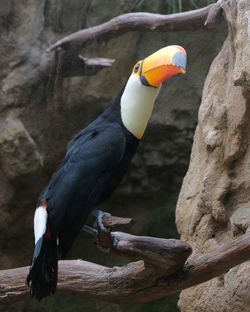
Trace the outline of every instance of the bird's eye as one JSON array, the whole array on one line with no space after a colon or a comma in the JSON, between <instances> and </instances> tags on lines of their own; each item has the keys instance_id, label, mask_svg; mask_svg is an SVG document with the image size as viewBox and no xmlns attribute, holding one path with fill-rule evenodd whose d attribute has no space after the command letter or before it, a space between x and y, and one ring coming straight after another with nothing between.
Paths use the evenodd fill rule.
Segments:
<instances>
[{"instance_id":1,"label":"bird's eye","mask_svg":"<svg viewBox=\"0 0 250 312\"><path fill-rule=\"evenodd\" d=\"M137 64L134 69L134 73L137 73L138 72L140 68L140 64Z\"/></svg>"}]
</instances>

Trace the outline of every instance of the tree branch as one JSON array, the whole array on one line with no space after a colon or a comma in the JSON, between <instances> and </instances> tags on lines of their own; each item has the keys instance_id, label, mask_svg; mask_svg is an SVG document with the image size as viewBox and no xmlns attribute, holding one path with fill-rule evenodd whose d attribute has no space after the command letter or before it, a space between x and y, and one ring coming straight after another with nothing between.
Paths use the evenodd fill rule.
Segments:
<instances>
[{"instance_id":1,"label":"tree branch","mask_svg":"<svg viewBox=\"0 0 250 312\"><path fill-rule=\"evenodd\" d=\"M219 1L211 6L207 15L206 22L205 20L204 26L210 29L210 28L214 28L219 21L222 15L222 11L221 0L219 0Z\"/></svg>"},{"instance_id":2,"label":"tree branch","mask_svg":"<svg viewBox=\"0 0 250 312\"><path fill-rule=\"evenodd\" d=\"M86 58L80 55L73 49L68 51L58 48L51 63L49 59L44 63L42 69L44 73L49 73L50 79L52 76L54 81L60 78L61 79L68 77L83 76L87 76L96 75L98 71L104 68L110 67L115 61L114 59L104 58Z\"/></svg>"},{"instance_id":3,"label":"tree branch","mask_svg":"<svg viewBox=\"0 0 250 312\"><path fill-rule=\"evenodd\" d=\"M67 36L58 41L47 49L47 52L56 51L54 68L57 78L62 78L75 76L94 75L100 70L108 66L111 66L114 60L110 59L88 59L83 57L79 54L82 48L94 40L98 41L107 40L125 33L131 31L175 31L199 29L204 27L211 28L215 26L222 11L219 0L218 3L199 9L181 13L165 15L142 12L124 14L116 17L102 24L89 28L78 31Z\"/></svg>"},{"instance_id":4,"label":"tree branch","mask_svg":"<svg viewBox=\"0 0 250 312\"><path fill-rule=\"evenodd\" d=\"M98 71L99 71L104 68L110 67L115 61L114 59L102 58L86 58L80 55L76 55L71 53L67 53L66 51L60 51L61 55L58 59L58 65L54 67L56 68L60 78L72 77L77 76L87 76L96 75Z\"/></svg>"},{"instance_id":5,"label":"tree branch","mask_svg":"<svg viewBox=\"0 0 250 312\"><path fill-rule=\"evenodd\" d=\"M104 215L102 219L103 225L107 227L111 227L117 225L128 225L136 223L134 222L136 221L132 218L125 218L121 217L109 216Z\"/></svg>"},{"instance_id":6,"label":"tree branch","mask_svg":"<svg viewBox=\"0 0 250 312\"><path fill-rule=\"evenodd\" d=\"M124 266L110 268L80 260L62 261L59 262L59 278L58 291L71 291L80 293L83 295L97 298L112 302L121 303L143 302L148 301L178 292L189 287L202 283L222 274L225 274L229 269L250 259L250 232L207 254L188 261L177 273L170 275L164 269L147 264L147 259L130 263ZM28 271L28 267L0 271L0 303L17 300L21 300L28 296L29 291L24 282ZM114 235L120 236L124 233L114 232ZM164 257L168 255L166 251L163 255L158 257ZM188 249L186 246L185 253L187 255ZM129 235L125 234L124 238Z\"/></svg>"},{"instance_id":7,"label":"tree branch","mask_svg":"<svg viewBox=\"0 0 250 312\"><path fill-rule=\"evenodd\" d=\"M124 14L111 19L109 21L93 27L81 30L63 38L48 48L47 52L50 52L60 47L66 50L70 48L75 47L80 50L82 46L88 43L94 39L97 40L107 40L125 33L129 31L175 31L199 29L205 26L217 23L216 22L217 17L220 12L216 10L216 15L214 8L220 6L219 4L212 4L203 8L180 13L166 15L141 12Z\"/></svg>"}]
</instances>

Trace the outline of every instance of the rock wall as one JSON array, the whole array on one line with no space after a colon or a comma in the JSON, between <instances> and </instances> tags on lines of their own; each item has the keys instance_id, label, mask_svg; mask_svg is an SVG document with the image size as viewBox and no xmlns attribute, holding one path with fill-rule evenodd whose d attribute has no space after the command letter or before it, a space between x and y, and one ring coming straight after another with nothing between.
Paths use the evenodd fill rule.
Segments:
<instances>
[{"instance_id":1,"label":"rock wall","mask_svg":"<svg viewBox=\"0 0 250 312\"><path fill-rule=\"evenodd\" d=\"M205 253L249 230L250 220L250 180L249 176L250 152L249 146L250 140L250 32L250 3L246 0L223 1L223 8L228 24L229 34L220 52L212 64L204 86L201 105L199 111L199 122L195 133L189 169L185 177L179 198L176 213L176 223L182 238L190 243L194 250L194 255ZM179 304L182 312L219 312L223 311L228 312L250 311L250 268L248 262L232 269L226 274L210 281L182 292Z\"/></svg>"},{"instance_id":2,"label":"rock wall","mask_svg":"<svg viewBox=\"0 0 250 312\"><path fill-rule=\"evenodd\" d=\"M100 44L94 42L83 51L84 56L95 56L115 58L116 62L111 68L103 70L94 76L67 78L60 82L51 75L51 70L43 66L54 57L45 53L47 47L66 34L101 23L119 14L131 11L134 7L134 1L60 0L1 0L0 5L0 32L1 36L0 57L0 184L0 268L8 268L28 264L32 253L33 243L33 215L37 197L64 154L66 145L71 136L86 125L108 106L124 84L135 62L167 44L180 44L186 48L188 55L188 71L185 76L177 77L165 83L156 105L153 116L142 143L125 180L110 200L102 208L111 211L116 215L136 217L137 226L125 230L136 233L169 237L177 236L174 224L174 211L179 190L188 165L194 130L197 122L197 114L204 80L211 62L220 49L226 33L225 24L214 30L171 33L130 33ZM100 254L89 240L88 236L81 233L70 255L73 258L81 258L109 265L121 263L126 260ZM97 303L91 304L78 298L73 297L72 301L77 302L74 312L83 307L90 311L124 311L157 310L161 307L168 309L171 299L161 300L162 302L124 308ZM60 306L66 310L65 298L50 298L38 307L29 302L18 308L39 312L46 307ZM144 1L142 9L152 12L166 13L167 7L164 1ZM16 305L7 309L17 311Z\"/></svg>"}]
</instances>

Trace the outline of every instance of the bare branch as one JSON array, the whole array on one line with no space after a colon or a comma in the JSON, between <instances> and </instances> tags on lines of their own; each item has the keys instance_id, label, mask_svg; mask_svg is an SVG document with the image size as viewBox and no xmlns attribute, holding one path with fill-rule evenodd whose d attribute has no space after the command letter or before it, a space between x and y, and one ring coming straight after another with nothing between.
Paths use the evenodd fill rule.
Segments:
<instances>
[{"instance_id":1,"label":"bare branch","mask_svg":"<svg viewBox=\"0 0 250 312\"><path fill-rule=\"evenodd\" d=\"M127 218L112 216L104 216L102 219L103 225L107 227L111 227L117 225L127 225L134 224L135 222L135 220L131 218Z\"/></svg>"},{"instance_id":2,"label":"bare branch","mask_svg":"<svg viewBox=\"0 0 250 312\"><path fill-rule=\"evenodd\" d=\"M217 3L210 7L209 11L208 12L206 20L204 24L207 28L214 28L218 22L222 15L222 12L221 1L218 1Z\"/></svg>"},{"instance_id":3,"label":"bare branch","mask_svg":"<svg viewBox=\"0 0 250 312\"><path fill-rule=\"evenodd\" d=\"M61 78L75 76L85 76L96 75L98 71L99 71L104 68L110 67L115 61L114 59L102 58L85 58L80 55L79 54L76 58L75 56L71 58L67 57L67 59L64 59L61 68Z\"/></svg>"},{"instance_id":4,"label":"bare branch","mask_svg":"<svg viewBox=\"0 0 250 312\"><path fill-rule=\"evenodd\" d=\"M191 247L186 243L179 240L173 239L166 239L150 237L142 236L136 236L128 234L121 232L113 232L112 235L114 238L115 246L114 248L116 252L135 258L144 260L145 264L148 265L155 266L161 270L161 275L163 271L169 275L175 272L183 266L187 258L191 253Z\"/></svg>"},{"instance_id":5,"label":"bare branch","mask_svg":"<svg viewBox=\"0 0 250 312\"><path fill-rule=\"evenodd\" d=\"M98 71L104 68L112 66L115 61L114 59L102 58L86 58L82 56L75 53L75 50L65 51L62 49L58 48L55 54L53 67L54 73L50 73L55 75L61 79L66 77L81 76L85 76L96 75ZM45 70L48 71L48 69Z\"/></svg>"},{"instance_id":6,"label":"bare branch","mask_svg":"<svg viewBox=\"0 0 250 312\"><path fill-rule=\"evenodd\" d=\"M198 29L204 27L211 28L215 26L218 21L218 16L220 16L221 10L220 2L199 9L181 13L165 15L142 12L124 14L116 17L102 24L73 33L58 41L47 49L47 52L56 51L55 56L54 72L56 79L77 76L94 75L100 70L113 64L114 60L101 58L91 59L84 58L79 54L83 46L94 40L98 41L111 39L112 38L123 34L129 31L174 31Z\"/></svg>"},{"instance_id":7,"label":"bare branch","mask_svg":"<svg viewBox=\"0 0 250 312\"><path fill-rule=\"evenodd\" d=\"M210 11L215 6L219 6L216 4L212 4L200 9L174 14L165 15L141 12L124 14L116 17L102 24L73 33L58 41L48 48L47 52L50 52L60 47L66 50L74 48L78 51L80 51L83 45L87 44L94 39L97 40L106 40L123 34L129 31L176 31L198 29L204 27L204 24ZM212 22L216 22L214 18Z\"/></svg>"},{"instance_id":8,"label":"bare branch","mask_svg":"<svg viewBox=\"0 0 250 312\"><path fill-rule=\"evenodd\" d=\"M122 303L143 302L148 301L168 295L209 280L215 277L226 273L229 269L250 259L250 232L228 243L214 251L187 262L183 268L176 273L170 276L161 268L156 269L155 266L146 265L144 261L133 262L121 267L116 267L110 268L80 260L64 261L59 261L59 280L58 291L71 291L80 293L83 295L97 298L112 302ZM28 271L28 267L0 271L0 303L17 300L21 300L28 296L28 289L24 284L25 279ZM117 237L122 234L116 232ZM166 251L162 257L167 255ZM127 234L124 237L125 240Z\"/></svg>"}]
</instances>

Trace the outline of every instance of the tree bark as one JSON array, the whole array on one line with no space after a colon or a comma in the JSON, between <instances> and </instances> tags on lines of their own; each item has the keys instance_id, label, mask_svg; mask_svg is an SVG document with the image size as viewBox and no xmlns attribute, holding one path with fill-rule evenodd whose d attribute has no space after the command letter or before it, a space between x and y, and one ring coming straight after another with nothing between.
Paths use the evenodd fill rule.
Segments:
<instances>
[{"instance_id":1,"label":"tree bark","mask_svg":"<svg viewBox=\"0 0 250 312\"><path fill-rule=\"evenodd\" d=\"M220 0L218 2L203 8L181 13L165 15L141 12L135 13L129 13L118 16L102 24L89 28L78 31L67 36L58 41L47 49L47 52L56 51L54 66L55 76L61 79L66 77L90 75L94 75L100 70L106 67L111 66L114 60L108 59L88 59L83 57L79 54L83 47L94 40L99 41L108 40L130 31L175 31L199 29L205 27L210 28L215 27L221 14ZM48 65L46 62L44 71L47 72Z\"/></svg>"},{"instance_id":2,"label":"tree bark","mask_svg":"<svg viewBox=\"0 0 250 312\"><path fill-rule=\"evenodd\" d=\"M172 268L173 260L180 263L180 255L184 260L190 252L190 248L184 243L176 240L174 246L172 240L166 240L154 238L140 237L136 238L124 233L114 232L113 235L120 239L115 248L121 252L130 250L130 254L138 255L137 251L134 253L136 242L141 242L139 255L145 260L133 262L121 267L116 267L110 268L80 260L59 261L59 277L58 292L71 291L80 293L83 295L97 298L116 303L129 303L150 301L179 291L204 282L222 274L226 273L229 269L250 259L250 232L205 255L187 261L183 267L171 275L168 267ZM24 283L28 272L28 267L0 271L0 303L6 303L21 300L25 298L29 295L29 291L27 287ZM148 254L149 250L153 254L156 261L157 257L163 258L160 267L148 262ZM168 253L163 252L167 246ZM158 249L160 245L163 249Z\"/></svg>"},{"instance_id":3,"label":"tree bark","mask_svg":"<svg viewBox=\"0 0 250 312\"><path fill-rule=\"evenodd\" d=\"M48 48L47 52L50 52L58 48L69 49L79 49L84 45L95 39L96 40L107 40L125 33L129 31L175 31L199 29L206 26L209 27L213 27L216 23L221 11L220 4L220 0L219 2L200 9L174 14L165 15L141 12L135 13L129 13L118 16L105 23L89 28L81 30L63 38Z\"/></svg>"}]
</instances>

